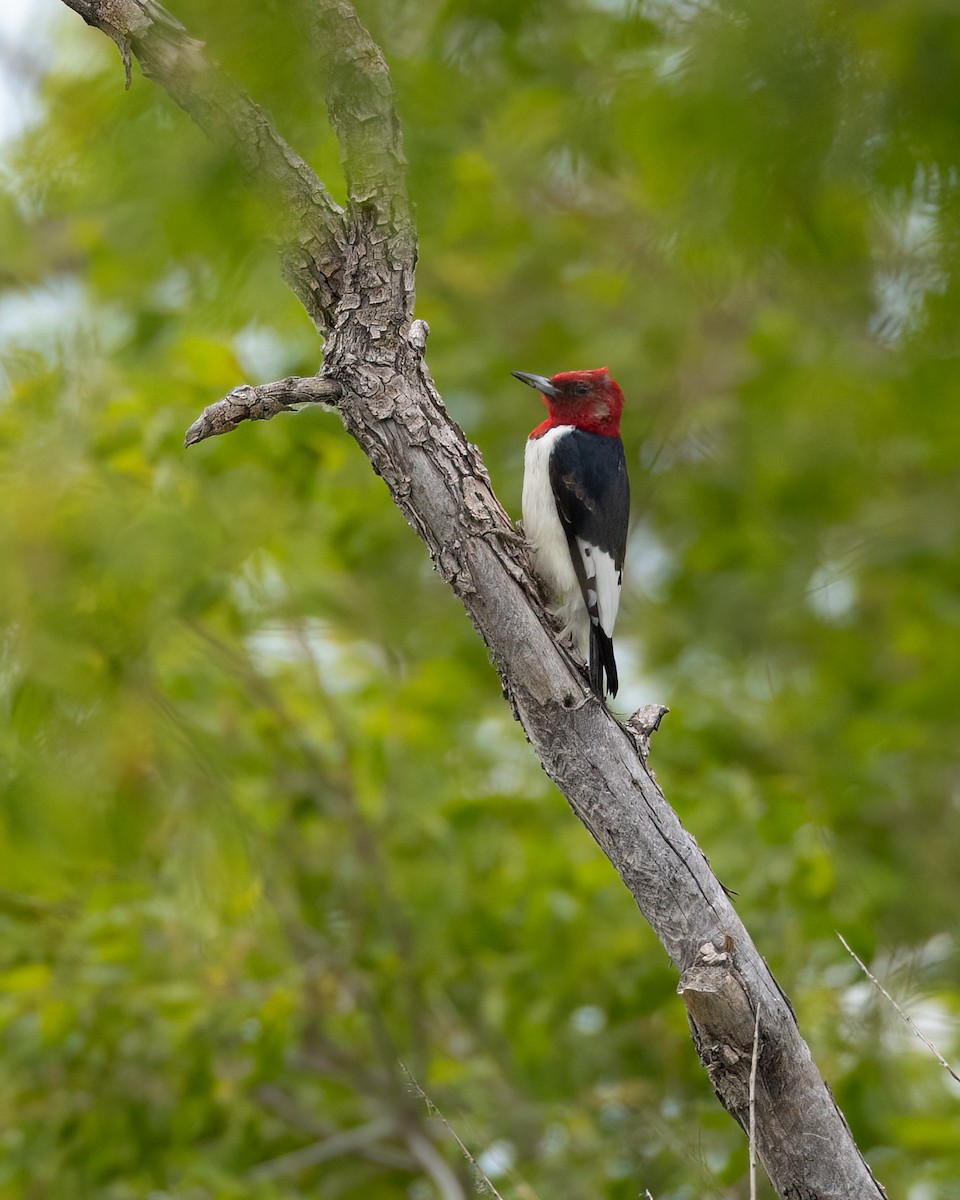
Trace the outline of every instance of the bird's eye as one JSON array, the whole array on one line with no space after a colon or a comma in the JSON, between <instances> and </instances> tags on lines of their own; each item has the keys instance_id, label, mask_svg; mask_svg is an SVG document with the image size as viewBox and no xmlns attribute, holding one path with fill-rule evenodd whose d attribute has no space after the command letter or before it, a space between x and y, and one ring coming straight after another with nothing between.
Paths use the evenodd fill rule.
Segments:
<instances>
[{"instance_id":1,"label":"bird's eye","mask_svg":"<svg viewBox=\"0 0 960 1200\"><path fill-rule=\"evenodd\" d=\"M582 396L588 394L589 388L586 383L580 382L575 385L573 389L575 395Z\"/></svg>"}]
</instances>

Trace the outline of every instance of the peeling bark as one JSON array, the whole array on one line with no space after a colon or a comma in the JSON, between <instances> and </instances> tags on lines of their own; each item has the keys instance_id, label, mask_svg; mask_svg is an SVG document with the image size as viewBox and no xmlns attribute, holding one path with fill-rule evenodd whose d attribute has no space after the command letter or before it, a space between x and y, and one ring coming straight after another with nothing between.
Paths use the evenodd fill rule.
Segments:
<instances>
[{"instance_id":1,"label":"peeling bark","mask_svg":"<svg viewBox=\"0 0 960 1200\"><path fill-rule=\"evenodd\" d=\"M695 1045L722 1105L747 1129L754 1034L758 1031L754 1116L758 1154L779 1196L796 1200L883 1198L798 1030L794 1012L759 954L693 837L684 830L646 766L650 735L660 722L659 705L622 726L590 691L582 663L558 641L530 572L522 541L494 495L480 454L448 415L425 363L426 325L412 321L416 241L406 193L402 145L386 63L346 0L315 0L311 21L326 79L329 112L342 146L350 203L344 211L334 204L320 180L278 135L255 104L208 61L203 48L153 0L63 0L90 24L108 35L181 105L215 141L229 143L254 177L279 196L284 275L327 340L321 376L235 390L205 411L187 434L187 445L304 402L330 403L386 483L399 509L424 541L441 576L455 591L491 654L507 698L546 770L627 885L677 968Z\"/></svg>"}]
</instances>

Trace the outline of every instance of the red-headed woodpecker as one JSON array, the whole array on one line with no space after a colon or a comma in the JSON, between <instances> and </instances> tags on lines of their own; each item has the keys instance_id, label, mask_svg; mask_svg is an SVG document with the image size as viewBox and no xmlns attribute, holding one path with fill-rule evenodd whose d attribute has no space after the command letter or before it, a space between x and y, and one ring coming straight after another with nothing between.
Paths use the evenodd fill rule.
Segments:
<instances>
[{"instance_id":1,"label":"red-headed woodpecker","mask_svg":"<svg viewBox=\"0 0 960 1200\"><path fill-rule=\"evenodd\" d=\"M565 372L550 378L514 371L516 378L541 392L550 416L531 432L526 446L522 504L524 532L533 554L535 568L547 586L566 635L572 636L589 666L590 683L598 698L617 693L618 681L612 639L619 603L629 515L629 486L620 428L624 396L606 367L594 370Z\"/></svg>"}]
</instances>

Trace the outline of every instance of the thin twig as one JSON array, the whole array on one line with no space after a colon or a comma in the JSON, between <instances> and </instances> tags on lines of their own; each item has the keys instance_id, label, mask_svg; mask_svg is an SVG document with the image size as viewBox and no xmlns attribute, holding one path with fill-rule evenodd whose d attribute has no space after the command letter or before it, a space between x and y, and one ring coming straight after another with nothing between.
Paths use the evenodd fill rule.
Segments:
<instances>
[{"instance_id":1,"label":"thin twig","mask_svg":"<svg viewBox=\"0 0 960 1200\"><path fill-rule=\"evenodd\" d=\"M756 1010L750 1074L749 1081L749 1178L750 1200L756 1200L756 1107L755 1103L757 1070L759 1046L759 1027L761 1003L758 999Z\"/></svg>"},{"instance_id":2,"label":"thin twig","mask_svg":"<svg viewBox=\"0 0 960 1200\"><path fill-rule=\"evenodd\" d=\"M475 1157L465 1144L447 1119L426 1093L404 1063L400 1062L400 1067L413 1091L423 1100L431 1116L439 1120L456 1142L461 1152L476 1174L477 1178L489 1191L496 1200L504 1200Z\"/></svg>"},{"instance_id":3,"label":"thin twig","mask_svg":"<svg viewBox=\"0 0 960 1200\"><path fill-rule=\"evenodd\" d=\"M960 1075L948 1062L934 1044L920 1029L915 1022L899 1005L853 950L840 932L836 931L839 939L844 947L868 978L889 1002L901 1018L912 1030L937 1059L940 1064L956 1082L960 1084Z\"/></svg>"}]
</instances>

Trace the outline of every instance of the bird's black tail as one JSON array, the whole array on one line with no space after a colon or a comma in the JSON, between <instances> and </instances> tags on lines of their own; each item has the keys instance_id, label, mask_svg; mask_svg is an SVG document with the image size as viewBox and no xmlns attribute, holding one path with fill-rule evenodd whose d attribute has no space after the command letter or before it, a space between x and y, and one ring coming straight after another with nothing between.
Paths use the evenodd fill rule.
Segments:
<instances>
[{"instance_id":1,"label":"bird's black tail","mask_svg":"<svg viewBox=\"0 0 960 1200\"><path fill-rule=\"evenodd\" d=\"M605 692L614 697L618 689L618 677L612 639L605 633L597 622L591 622L590 631L589 664L589 672L591 687L600 700L605 700ZM604 674L606 678L606 685L604 688Z\"/></svg>"}]
</instances>

